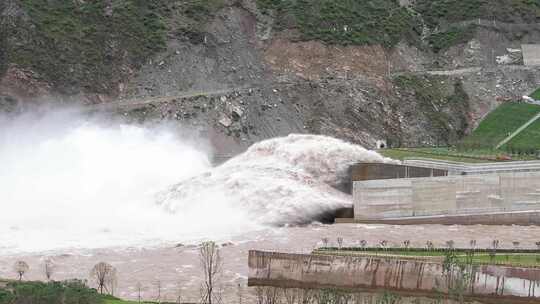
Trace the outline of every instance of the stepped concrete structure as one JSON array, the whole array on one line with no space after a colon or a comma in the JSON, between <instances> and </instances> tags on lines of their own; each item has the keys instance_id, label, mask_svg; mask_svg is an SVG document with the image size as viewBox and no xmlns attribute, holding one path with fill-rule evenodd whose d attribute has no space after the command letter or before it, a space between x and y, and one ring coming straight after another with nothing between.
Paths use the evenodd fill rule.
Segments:
<instances>
[{"instance_id":1,"label":"stepped concrete structure","mask_svg":"<svg viewBox=\"0 0 540 304\"><path fill-rule=\"evenodd\" d=\"M529 66L540 66L540 44L523 44L522 47L523 57L524 61L524 65Z\"/></svg>"},{"instance_id":2,"label":"stepped concrete structure","mask_svg":"<svg viewBox=\"0 0 540 304\"><path fill-rule=\"evenodd\" d=\"M468 164L420 159L405 161L405 168L419 168L423 167L439 171L431 171L431 176L411 177L404 175L392 177L367 179L353 175L354 222L409 224L507 224L540 225L540 162L518 162L483 164ZM447 172L447 176L434 176L433 172ZM338 219L337 222L349 222L352 220ZM375 178L381 175L374 174Z\"/></svg>"}]
</instances>

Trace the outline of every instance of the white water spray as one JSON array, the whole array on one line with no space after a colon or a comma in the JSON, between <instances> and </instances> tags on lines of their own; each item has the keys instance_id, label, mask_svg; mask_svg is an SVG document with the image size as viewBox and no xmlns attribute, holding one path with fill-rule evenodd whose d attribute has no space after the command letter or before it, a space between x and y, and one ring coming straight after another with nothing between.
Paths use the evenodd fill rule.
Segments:
<instances>
[{"instance_id":1,"label":"white water spray","mask_svg":"<svg viewBox=\"0 0 540 304\"><path fill-rule=\"evenodd\" d=\"M290 135L283 138L271 139L255 144L245 152L222 165L196 177L188 179L172 187L159 195L158 202L172 212L179 212L198 202L208 201L210 195L215 201L233 204L237 209L246 211L258 223L274 225L299 224L308 223L340 208L351 207L351 197L334 188L346 177L349 166L357 162L387 162L391 161L374 152L353 144L349 144L335 138L313 135Z\"/></svg>"},{"instance_id":2,"label":"white water spray","mask_svg":"<svg viewBox=\"0 0 540 304\"><path fill-rule=\"evenodd\" d=\"M148 128L131 125L107 123L82 118L74 113L61 112L42 115L25 115L14 118L0 117L0 254L24 251L41 251L65 248L93 248L159 244L165 242L181 242L224 238L268 225L308 223L322 214L351 205L350 197L332 188L344 174L349 164L359 161L389 161L374 152L329 137L306 135L295 135L269 140L256 144L243 154L216 168L211 168L207 154L199 151L188 141L163 128Z\"/></svg>"}]
</instances>

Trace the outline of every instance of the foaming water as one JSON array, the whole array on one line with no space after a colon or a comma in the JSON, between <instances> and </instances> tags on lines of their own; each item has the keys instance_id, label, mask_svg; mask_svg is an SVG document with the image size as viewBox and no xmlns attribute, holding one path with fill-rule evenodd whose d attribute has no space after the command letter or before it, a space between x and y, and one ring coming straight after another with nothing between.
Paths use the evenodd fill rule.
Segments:
<instances>
[{"instance_id":1,"label":"foaming water","mask_svg":"<svg viewBox=\"0 0 540 304\"><path fill-rule=\"evenodd\" d=\"M333 188L343 177L349 164L359 161L389 162L377 153L329 137L306 135L295 135L265 141L254 145L246 152L216 168L211 167L208 154L198 148L190 141L165 128L153 128L87 119L73 112L56 112L43 115L29 114L12 118L0 117L0 254L25 251L41 251L71 248L98 248L161 244L165 242L187 242L205 239L219 239L270 225L302 224L311 222L328 212L351 205L350 197Z\"/></svg>"},{"instance_id":2,"label":"foaming water","mask_svg":"<svg viewBox=\"0 0 540 304\"><path fill-rule=\"evenodd\" d=\"M358 162L392 162L377 153L330 137L311 135L290 135L286 137L271 139L255 144L245 152L222 165L201 175L182 181L159 195L158 202L171 212L178 212L200 201L207 201L209 195L219 201L232 204L238 209L246 211L255 222L270 225L307 224L338 209L352 206L351 197L334 188L346 177L349 165Z\"/></svg>"}]
</instances>

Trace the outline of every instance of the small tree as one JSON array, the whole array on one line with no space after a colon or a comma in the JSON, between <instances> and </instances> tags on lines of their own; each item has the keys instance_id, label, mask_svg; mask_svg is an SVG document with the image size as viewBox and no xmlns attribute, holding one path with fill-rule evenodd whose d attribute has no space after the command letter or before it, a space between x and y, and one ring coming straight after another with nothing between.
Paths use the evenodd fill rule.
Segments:
<instances>
[{"instance_id":1,"label":"small tree","mask_svg":"<svg viewBox=\"0 0 540 304\"><path fill-rule=\"evenodd\" d=\"M475 240L470 240L470 248L471 250L475 250L476 248L477 241Z\"/></svg>"},{"instance_id":2,"label":"small tree","mask_svg":"<svg viewBox=\"0 0 540 304\"><path fill-rule=\"evenodd\" d=\"M256 298L256 304L264 304L265 302L264 294L265 292L265 287L261 286L256 286L255 290Z\"/></svg>"},{"instance_id":3,"label":"small tree","mask_svg":"<svg viewBox=\"0 0 540 304\"><path fill-rule=\"evenodd\" d=\"M48 258L44 260L43 265L43 269L45 276L48 281L50 281L55 270L55 265L52 259L50 258Z\"/></svg>"},{"instance_id":4,"label":"small tree","mask_svg":"<svg viewBox=\"0 0 540 304\"><path fill-rule=\"evenodd\" d=\"M17 274L18 276L18 280L21 281L26 272L30 271L28 270L30 269L28 264L24 261L17 261L14 265L14 270Z\"/></svg>"},{"instance_id":5,"label":"small tree","mask_svg":"<svg viewBox=\"0 0 540 304\"><path fill-rule=\"evenodd\" d=\"M434 250L434 246L433 242L428 240L427 242L426 240L426 247L429 251L433 251Z\"/></svg>"},{"instance_id":6,"label":"small tree","mask_svg":"<svg viewBox=\"0 0 540 304\"><path fill-rule=\"evenodd\" d=\"M322 238L323 247L326 248L328 248L329 239L327 237L323 237L325 238Z\"/></svg>"},{"instance_id":7,"label":"small tree","mask_svg":"<svg viewBox=\"0 0 540 304\"><path fill-rule=\"evenodd\" d=\"M514 250L517 252L515 253L519 252L520 246L520 242L518 241L513 241L512 244L513 242ZM518 261L521 259L521 256L518 254L515 255L515 256Z\"/></svg>"},{"instance_id":8,"label":"small tree","mask_svg":"<svg viewBox=\"0 0 540 304\"><path fill-rule=\"evenodd\" d=\"M448 250L453 250L455 245L455 242L452 240L450 240L446 242L446 247L447 245Z\"/></svg>"},{"instance_id":9,"label":"small tree","mask_svg":"<svg viewBox=\"0 0 540 304\"><path fill-rule=\"evenodd\" d=\"M117 281L117 272L115 268L111 265L104 262L100 262L93 267L90 273L90 277L94 279L96 283L101 294L103 294L104 289L108 293L113 294Z\"/></svg>"},{"instance_id":10,"label":"small tree","mask_svg":"<svg viewBox=\"0 0 540 304\"><path fill-rule=\"evenodd\" d=\"M156 301L158 304L161 303L161 293L162 285L160 280L159 279L156 283L157 293L158 291Z\"/></svg>"},{"instance_id":11,"label":"small tree","mask_svg":"<svg viewBox=\"0 0 540 304\"><path fill-rule=\"evenodd\" d=\"M535 244L537 247L538 251L540 251L540 241L536 242ZM540 262L540 254L537 254L536 257L536 261L539 262Z\"/></svg>"},{"instance_id":12,"label":"small tree","mask_svg":"<svg viewBox=\"0 0 540 304\"><path fill-rule=\"evenodd\" d=\"M496 257L497 250L499 246L499 240L493 240L492 243L492 251L491 249L489 256L490 254L490 260L493 262L495 259L495 255Z\"/></svg>"},{"instance_id":13,"label":"small tree","mask_svg":"<svg viewBox=\"0 0 540 304\"><path fill-rule=\"evenodd\" d=\"M403 242L404 248L406 248L408 250L410 246L410 242L411 244L410 240L406 240L404 241Z\"/></svg>"},{"instance_id":14,"label":"small tree","mask_svg":"<svg viewBox=\"0 0 540 304\"><path fill-rule=\"evenodd\" d=\"M342 237L338 237L337 240L339 250L340 249L342 248L343 243L343 239Z\"/></svg>"},{"instance_id":15,"label":"small tree","mask_svg":"<svg viewBox=\"0 0 540 304\"><path fill-rule=\"evenodd\" d=\"M178 304L182 303L183 291L182 287L182 283L179 281L178 283L177 281L177 286L176 299L176 303Z\"/></svg>"},{"instance_id":16,"label":"small tree","mask_svg":"<svg viewBox=\"0 0 540 304\"><path fill-rule=\"evenodd\" d=\"M238 283L237 286L237 290L238 304L242 304L243 302L243 288L242 283Z\"/></svg>"},{"instance_id":17,"label":"small tree","mask_svg":"<svg viewBox=\"0 0 540 304\"><path fill-rule=\"evenodd\" d=\"M361 240L360 243L361 248L364 249L365 249L365 248L367 245L367 241L365 240Z\"/></svg>"},{"instance_id":18,"label":"small tree","mask_svg":"<svg viewBox=\"0 0 540 304\"><path fill-rule=\"evenodd\" d=\"M288 304L296 304L298 299L299 294L297 290L295 289L290 288L287 288L283 289L282 293L285 299L285 303Z\"/></svg>"},{"instance_id":19,"label":"small tree","mask_svg":"<svg viewBox=\"0 0 540 304\"><path fill-rule=\"evenodd\" d=\"M137 293L138 303L141 303L142 297L142 289L143 287L141 283L139 282L137 282L136 287Z\"/></svg>"},{"instance_id":20,"label":"small tree","mask_svg":"<svg viewBox=\"0 0 540 304\"><path fill-rule=\"evenodd\" d=\"M218 245L214 242L205 242L201 244L199 252L199 257L201 266L204 276L204 281L201 287L201 293L202 303L212 304L213 300L217 300L219 303L219 299L215 291L215 288L218 278L222 271L223 264Z\"/></svg>"}]
</instances>

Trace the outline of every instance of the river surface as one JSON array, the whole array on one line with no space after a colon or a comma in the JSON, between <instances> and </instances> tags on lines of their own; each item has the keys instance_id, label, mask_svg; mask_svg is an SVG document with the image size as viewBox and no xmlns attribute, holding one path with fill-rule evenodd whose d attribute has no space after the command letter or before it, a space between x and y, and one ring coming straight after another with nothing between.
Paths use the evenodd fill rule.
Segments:
<instances>
[{"instance_id":1,"label":"river surface","mask_svg":"<svg viewBox=\"0 0 540 304\"><path fill-rule=\"evenodd\" d=\"M249 249L302 253L308 253L314 248L322 245L321 238L328 238L331 244L337 244L337 237L343 237L345 246L356 245L362 240L367 240L369 244L375 245L382 240L387 240L391 246L398 246L405 240L411 240L411 246L423 247L428 240L433 242L436 246L445 246L446 241L451 240L455 241L457 247L468 247L471 239L477 240L477 247L489 247L493 239L498 239L502 248L512 248L512 241L519 240L522 248L535 248L534 243L540 239L540 227L500 226L444 226L440 225L406 226L340 224L336 225L313 225L298 227L264 229L239 235L220 241L224 265L220 283L226 303L236 302L239 283L246 298L253 297L253 291L246 287L248 268L247 259ZM122 298L137 299L136 285L139 281L144 286L143 297L150 300L157 297L157 281L161 282L163 299L174 300L180 289L185 301L198 301L201 274L199 263L197 246L193 244L170 244L148 247L108 248L90 250L76 249L28 254L5 255L0 257L0 277L16 278L11 267L16 260L22 259L28 262L31 269L26 279L39 280L44 279L41 263L45 257L52 257L58 266L54 279L87 278L92 266L101 261L109 262L118 269L119 282L116 294Z\"/></svg>"}]
</instances>

